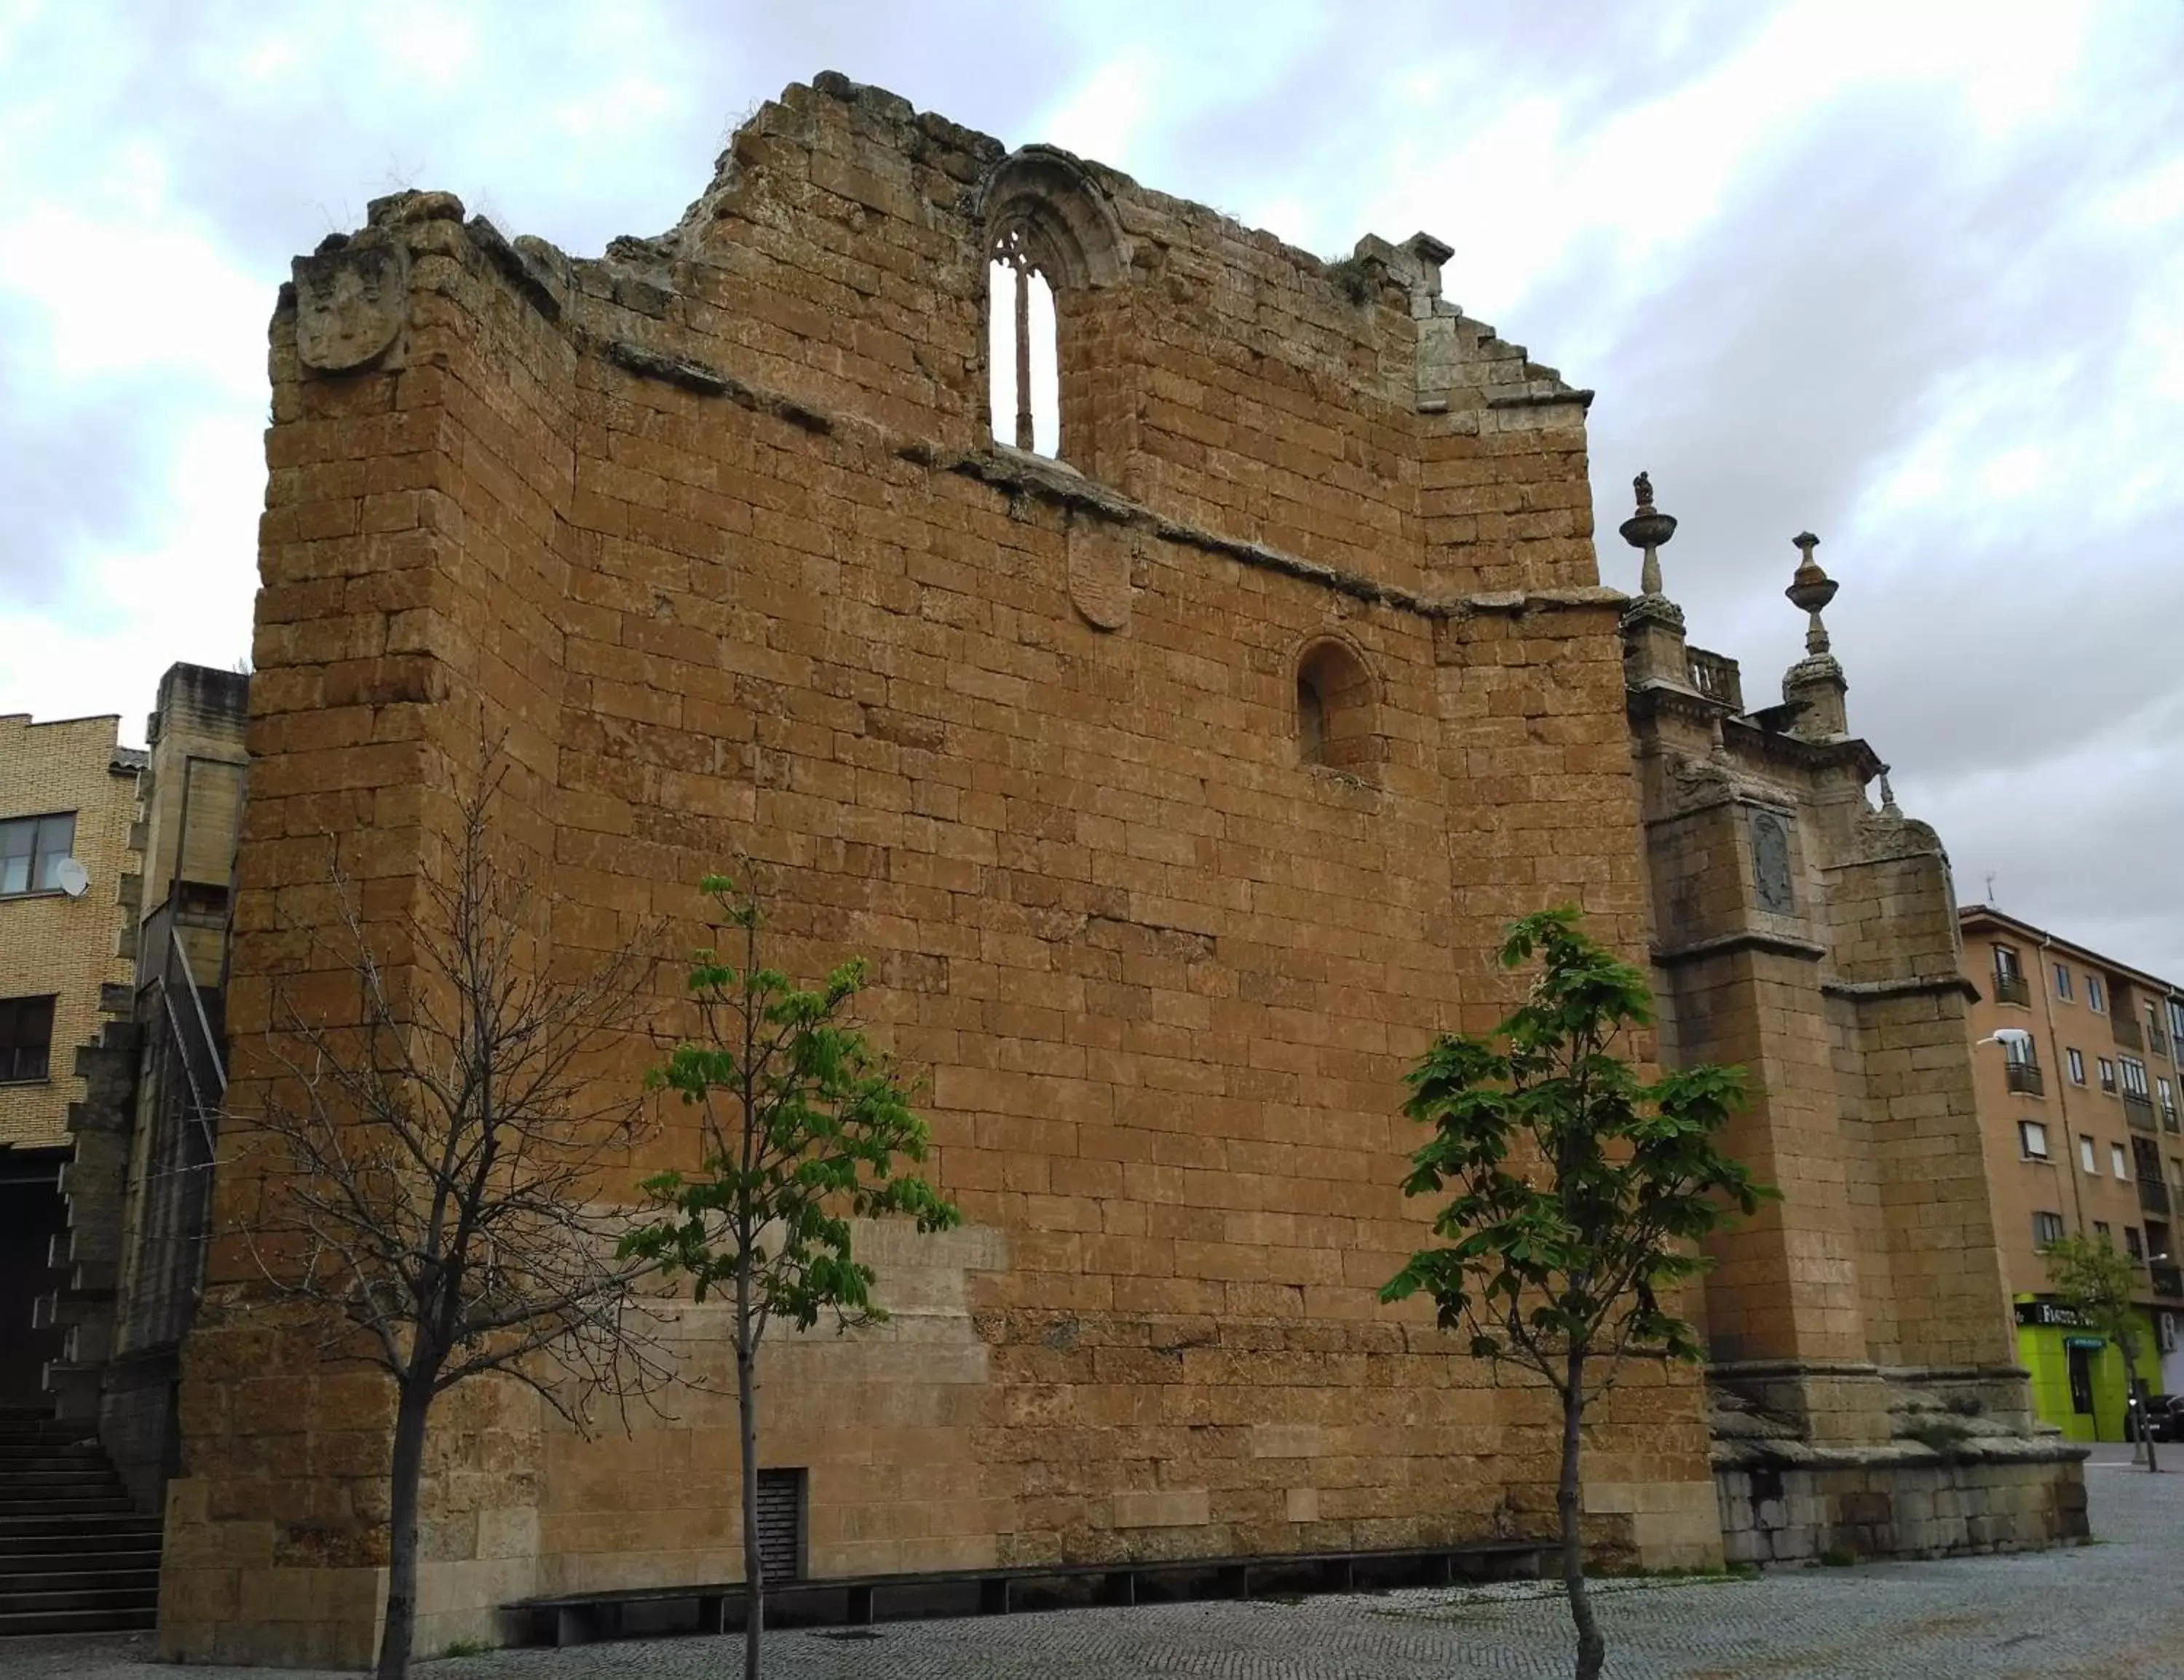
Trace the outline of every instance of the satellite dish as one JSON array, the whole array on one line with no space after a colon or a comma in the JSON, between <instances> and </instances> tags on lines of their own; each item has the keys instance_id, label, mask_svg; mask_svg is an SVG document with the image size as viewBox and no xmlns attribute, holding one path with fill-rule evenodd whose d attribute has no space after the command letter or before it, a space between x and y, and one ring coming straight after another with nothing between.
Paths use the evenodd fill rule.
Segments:
<instances>
[{"instance_id":1,"label":"satellite dish","mask_svg":"<svg viewBox=\"0 0 2184 1680\"><path fill-rule=\"evenodd\" d=\"M73 856L62 858L55 866L54 874L56 883L64 893L72 898L81 898L87 889L90 877L83 865Z\"/></svg>"}]
</instances>

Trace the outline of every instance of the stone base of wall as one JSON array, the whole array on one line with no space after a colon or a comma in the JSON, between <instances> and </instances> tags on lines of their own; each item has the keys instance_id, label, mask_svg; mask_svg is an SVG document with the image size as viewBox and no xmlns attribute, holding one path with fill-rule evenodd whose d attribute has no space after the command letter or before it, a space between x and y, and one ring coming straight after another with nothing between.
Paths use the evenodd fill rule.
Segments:
<instances>
[{"instance_id":1,"label":"stone base of wall","mask_svg":"<svg viewBox=\"0 0 2184 1680\"><path fill-rule=\"evenodd\" d=\"M2043 1548L2082 1542L2089 1534L2081 1447L2037 1439L1938 1449L1903 1443L1837 1449L1718 1449L1715 1475L1725 1559L1731 1566L1808 1563L1830 1554L1866 1558L1937 1556Z\"/></svg>"},{"instance_id":2,"label":"stone base of wall","mask_svg":"<svg viewBox=\"0 0 2184 1680\"><path fill-rule=\"evenodd\" d=\"M98 1432L102 1444L140 1510L148 1513L164 1510L165 1485L179 1459L179 1433L176 1405L180 1360L178 1346L171 1343L115 1355L104 1367L98 1415Z\"/></svg>"}]
</instances>

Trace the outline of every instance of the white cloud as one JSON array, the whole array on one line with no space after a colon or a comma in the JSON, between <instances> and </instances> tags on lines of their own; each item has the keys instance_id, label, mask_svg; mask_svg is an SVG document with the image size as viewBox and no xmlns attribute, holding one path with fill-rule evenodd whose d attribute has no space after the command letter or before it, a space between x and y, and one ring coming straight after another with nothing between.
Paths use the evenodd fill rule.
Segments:
<instances>
[{"instance_id":1,"label":"white cloud","mask_svg":"<svg viewBox=\"0 0 2184 1680\"><path fill-rule=\"evenodd\" d=\"M172 214L152 195L148 205L160 220L102 213L80 205L37 201L0 216L0 290L34 305L46 327L45 347L64 400L68 383L119 374L186 370L231 397L263 398L265 323L270 309L260 279L234 264L205 231Z\"/></svg>"},{"instance_id":2,"label":"white cloud","mask_svg":"<svg viewBox=\"0 0 2184 1680\"><path fill-rule=\"evenodd\" d=\"M1159 92L1162 69L1153 55L1140 50L1123 53L1101 64L1047 115L1039 139L1126 171L1136 167L1132 161L1133 149Z\"/></svg>"},{"instance_id":3,"label":"white cloud","mask_svg":"<svg viewBox=\"0 0 2184 1680\"><path fill-rule=\"evenodd\" d=\"M48 717L122 712L125 739L136 740L159 673L177 660L226 668L249 654L251 606L256 582L255 527L265 476L259 429L255 425L216 415L187 426L175 440L162 536L152 547L105 553L80 567L68 599L49 610L14 614L0 642L0 693L12 708Z\"/></svg>"}]
</instances>

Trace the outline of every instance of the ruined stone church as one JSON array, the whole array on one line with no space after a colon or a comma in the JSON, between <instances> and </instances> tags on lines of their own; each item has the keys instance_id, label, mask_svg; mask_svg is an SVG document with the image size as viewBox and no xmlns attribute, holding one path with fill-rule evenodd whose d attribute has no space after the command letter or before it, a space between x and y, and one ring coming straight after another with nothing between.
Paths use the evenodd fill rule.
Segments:
<instances>
[{"instance_id":1,"label":"ruined stone church","mask_svg":"<svg viewBox=\"0 0 2184 1680\"><path fill-rule=\"evenodd\" d=\"M2033 1544L2083 1531L2076 1461L2031 1435L1987 1209L1946 861L1933 834L1884 798L1819 613L1833 588L1811 554L1782 568L1812 634L1777 703L1747 707L1735 662L1690 647L1660 577L1671 519L1646 503L1624 526L1646 565L1636 598L1600 584L1585 430L1589 396L1443 299L1447 247L1423 234L1330 264L1054 148L1004 145L832 74L760 108L677 227L585 260L497 231L443 192L402 192L298 262L275 315L248 806L229 998L236 1145L265 1082L276 993L335 1007L326 849L383 909L435 867L481 732L509 743L502 839L553 898L550 961L581 964L666 917L670 950L701 943L696 879L742 853L768 871L783 965L804 975L868 956L872 1021L928 1086L933 1175L966 1221L944 1237L871 1232L888 1326L772 1343L764 1375L764 1467L788 1493L794 1568L811 1577L1441 1548L1551 1527L1556 1445L1549 1397L1374 1294L1425 1232L1403 1194L1402 1072L1438 1030L1490 1028L1522 986L1492 960L1509 919L1563 901L1658 981L1661 1058L1741 1063L1753 1094L1730 1141L1784 1199L1727 1238L1693 1306L1713 1355L1707 1371L1640 1368L1590 1431L1587 1537L1602 1556L1656 1568L1804 1554ZM354 1663L370 1655L382 1584L387 1396L249 1311L249 1185L230 1178L181 1382L181 1475L170 1486L160 1639L175 1657ZM504 1636L504 1607L543 1594L733 1580L740 1567L730 1404L696 1391L586 1438L517 1390L456 1393L436 1416L428 1467L421 1647ZM1059 437L1044 454L1022 392L1050 294ZM676 1356L717 1372L727 1343L710 1309L682 1316ZM631 1174L693 1161L694 1137L672 1113Z\"/></svg>"}]
</instances>

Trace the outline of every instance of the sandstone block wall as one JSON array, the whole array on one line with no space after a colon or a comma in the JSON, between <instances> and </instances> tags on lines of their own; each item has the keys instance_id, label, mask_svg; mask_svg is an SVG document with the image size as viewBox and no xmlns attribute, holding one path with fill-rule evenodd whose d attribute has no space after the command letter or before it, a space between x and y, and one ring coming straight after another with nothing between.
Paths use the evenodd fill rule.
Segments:
<instances>
[{"instance_id":1,"label":"sandstone block wall","mask_svg":"<svg viewBox=\"0 0 2184 1680\"><path fill-rule=\"evenodd\" d=\"M1064 154L1003 148L878 92L826 77L758 113L678 229L582 263L461 217L445 194L404 194L306 262L273 325L274 409L231 1013L238 1115L266 1088L261 1034L276 991L338 1019L326 868L338 859L382 932L443 860L450 800L488 735L510 763L499 837L552 898L552 962L577 965L665 916L664 957L701 942L693 883L741 852L764 872L783 965L811 974L855 952L875 963L868 1014L898 1055L929 1072L934 1173L967 1224L931 1243L877 1232L883 1299L905 1309L883 1332L777 1341L767 1365L766 1463L809 1470L813 1574L1407 1544L1543 1529L1552 1509L1552 1407L1373 1293L1425 1231L1401 1196L1401 1071L1440 1026L1490 1026L1514 996L1490 955L1509 917L1568 899L1634 955L1648 932L1615 611L1592 574L1581 394L1438 300L1438 245L1368 242L1335 269ZM186 1476L171 1490L161 1641L173 1656L356 1661L371 1643L383 1485L376 1387L249 1313L248 1260L220 1244L181 1393ZM713 1402L588 1442L514 1394L481 1393L434 1421L422 1641L490 1634L498 1603L563 1586L721 1578L736 1570L731 1429ZM1697 1382L1640 1371L1598 1420L1594 1539L1648 1565L1718 1557ZM1061 320L1061 462L993 447L984 405L986 259L1000 223L1029 230ZM1299 671L1327 658L1362 676L1340 691L1371 750L1309 764L1297 738ZM688 1311L675 1344L694 1373L723 1370L718 1320ZM673 1113L631 1174L694 1159L695 1138ZM222 1217L249 1220L247 1181L221 1181Z\"/></svg>"}]
</instances>

